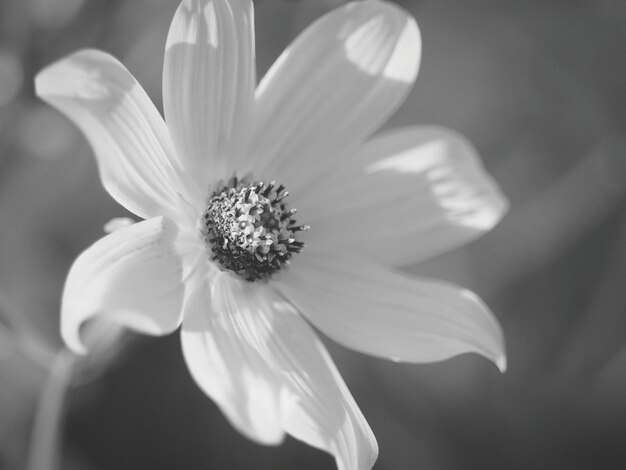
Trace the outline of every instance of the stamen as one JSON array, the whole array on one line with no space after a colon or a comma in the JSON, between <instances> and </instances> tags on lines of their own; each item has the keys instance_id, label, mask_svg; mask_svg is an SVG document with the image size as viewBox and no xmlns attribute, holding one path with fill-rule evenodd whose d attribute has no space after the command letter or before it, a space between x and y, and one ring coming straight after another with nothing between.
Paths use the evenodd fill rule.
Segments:
<instances>
[{"instance_id":1,"label":"stamen","mask_svg":"<svg viewBox=\"0 0 626 470\"><path fill-rule=\"evenodd\" d=\"M220 189L212 193L207 202L207 206L200 220L201 230L210 249L213 260L217 261L222 269L232 271L249 281L265 280L289 263L293 253L299 253L304 247L304 243L295 238L295 233L309 229L309 225L297 225L293 215L297 212L295 208L289 209L283 201L289 194L281 183L277 188L274 180L267 185L262 181L250 184L244 179L233 178Z\"/></svg>"}]
</instances>

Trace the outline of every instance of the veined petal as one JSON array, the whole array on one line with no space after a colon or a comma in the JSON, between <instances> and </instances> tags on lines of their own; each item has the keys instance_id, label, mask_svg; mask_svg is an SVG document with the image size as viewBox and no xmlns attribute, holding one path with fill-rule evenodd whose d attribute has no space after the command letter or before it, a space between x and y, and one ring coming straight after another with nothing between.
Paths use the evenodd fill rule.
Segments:
<instances>
[{"instance_id":1,"label":"veined petal","mask_svg":"<svg viewBox=\"0 0 626 470\"><path fill-rule=\"evenodd\" d=\"M507 211L508 203L495 182L485 171L473 146L463 137L447 129L436 127L415 127L391 132L375 139L343 161L334 173L307 194L295 194L300 199L294 203L312 229L310 236L315 243L339 246L343 249L354 251L387 264L406 265L431 257L470 241L494 227Z\"/></svg>"},{"instance_id":2,"label":"veined petal","mask_svg":"<svg viewBox=\"0 0 626 470\"><path fill-rule=\"evenodd\" d=\"M354 2L332 11L307 28L285 51L267 73L257 89L257 108L256 127L252 146L257 160L251 162L256 174L277 176L294 191L302 185L315 182L318 177L334 165L338 155L362 142L387 120L403 101L415 80L419 66L421 47L419 31L413 18L392 3L369 0L361 2Z\"/></svg>"},{"instance_id":3,"label":"veined petal","mask_svg":"<svg viewBox=\"0 0 626 470\"><path fill-rule=\"evenodd\" d=\"M210 293L206 286L207 282L200 282L186 307L182 330L182 342L185 358L193 376L199 385L219 406L236 428L253 440L268 444L280 442L284 431L316 447L326 450L335 456L340 470L370 469L376 459L377 445L371 431L325 349L311 328L299 315L293 307L268 286L245 282L225 273L220 273L212 282Z\"/></svg>"},{"instance_id":4,"label":"veined petal","mask_svg":"<svg viewBox=\"0 0 626 470\"><path fill-rule=\"evenodd\" d=\"M485 304L472 292L440 281L420 280L399 274L367 260L338 251L322 250L307 246L278 283L278 289L297 306L312 323L328 336L344 346L372 355L399 361L426 362L441 360L466 352L476 352L490 359L503 370L506 363L503 337L499 324Z\"/></svg>"},{"instance_id":5,"label":"veined petal","mask_svg":"<svg viewBox=\"0 0 626 470\"><path fill-rule=\"evenodd\" d=\"M117 60L104 52L93 50L82 50L56 62L41 71L35 79L35 86L37 95L61 111L82 130L94 149L104 187L119 203L140 217L147 218L167 213L176 217L176 208L181 195L186 196L186 186L181 182L178 164L163 120L145 92L126 68Z\"/></svg>"},{"instance_id":6,"label":"veined petal","mask_svg":"<svg viewBox=\"0 0 626 470\"><path fill-rule=\"evenodd\" d=\"M206 193L210 181L216 181L225 177L226 166L234 168L229 160L242 157L247 144L256 82L253 8L251 0L185 0L180 5L173 19L167 40L163 78L164 109L167 125L173 140L180 152L187 172L193 174L200 189Z\"/></svg>"},{"instance_id":7,"label":"veined petal","mask_svg":"<svg viewBox=\"0 0 626 470\"><path fill-rule=\"evenodd\" d=\"M88 320L100 316L146 334L159 335L170 333L180 325L184 290L181 261L173 246L177 228L172 222L160 217L156 217L122 228L104 237L83 252L74 263L67 277L62 300L61 317L61 334L67 345L76 352L84 353L85 349L80 339L79 331L82 324Z\"/></svg>"}]
</instances>

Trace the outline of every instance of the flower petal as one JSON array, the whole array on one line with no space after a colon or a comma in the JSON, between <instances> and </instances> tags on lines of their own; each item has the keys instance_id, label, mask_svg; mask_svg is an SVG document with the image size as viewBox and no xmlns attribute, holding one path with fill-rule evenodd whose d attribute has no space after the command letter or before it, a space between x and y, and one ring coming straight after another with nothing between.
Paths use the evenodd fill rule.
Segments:
<instances>
[{"instance_id":1,"label":"flower petal","mask_svg":"<svg viewBox=\"0 0 626 470\"><path fill-rule=\"evenodd\" d=\"M309 233L312 242L327 245L336 245L388 264L407 265L436 255L470 241L493 228L507 211L508 203L491 177L486 173L474 148L465 138L447 129L435 127L416 127L391 132L368 143L349 158L344 159L332 175L307 194L293 194L301 199L293 203L313 230Z\"/></svg>"},{"instance_id":2,"label":"flower petal","mask_svg":"<svg viewBox=\"0 0 626 470\"><path fill-rule=\"evenodd\" d=\"M253 440L268 444L280 442L285 431L309 444L332 453L336 458L339 468L345 470L370 469L376 459L377 445L370 429L340 376L327 352L311 328L298 314L293 307L268 286L244 282L225 273L220 273L214 279L210 291L205 287L209 282L199 282L185 310L182 332L182 342L185 358L193 376L199 385L219 406L236 428Z\"/></svg>"},{"instance_id":3,"label":"flower petal","mask_svg":"<svg viewBox=\"0 0 626 470\"><path fill-rule=\"evenodd\" d=\"M506 364L503 338L500 326L485 304L473 292L438 281L419 280L390 271L374 263L340 251L320 250L308 245L293 261L289 269L278 283L280 291L296 305L317 328L342 345L372 355L399 361L426 362L441 360L466 352L476 352L490 359L504 370Z\"/></svg>"},{"instance_id":4,"label":"flower petal","mask_svg":"<svg viewBox=\"0 0 626 470\"><path fill-rule=\"evenodd\" d=\"M35 80L36 94L61 111L83 131L94 150L104 186L116 200L130 211L144 219L165 213L175 216L180 194L187 196L186 185L182 184L177 161L163 120L145 92L124 66L113 57L103 52L94 50L81 50L41 70Z\"/></svg>"},{"instance_id":5,"label":"flower petal","mask_svg":"<svg viewBox=\"0 0 626 470\"><path fill-rule=\"evenodd\" d=\"M257 108L256 129L252 145L257 159L252 169L261 176L280 177L282 182L295 189L306 182L310 183L334 164L339 154L361 143L389 118L406 97L417 75L421 51L420 34L414 19L392 3L371 0L360 2L354 2L332 11L307 28L283 53L262 80L257 90Z\"/></svg>"},{"instance_id":6,"label":"flower petal","mask_svg":"<svg viewBox=\"0 0 626 470\"><path fill-rule=\"evenodd\" d=\"M176 235L176 228L170 220L160 217L146 220L115 231L101 239L82 253L74 263L67 277L63 295L61 313L61 334L67 345L77 353L85 353L85 348L79 336L80 326L87 321L100 316L146 334L159 335L170 333L180 325L184 290L180 257L173 248L173 241Z\"/></svg>"},{"instance_id":7,"label":"flower petal","mask_svg":"<svg viewBox=\"0 0 626 470\"><path fill-rule=\"evenodd\" d=\"M185 0L180 5L173 19L167 40L163 78L164 109L167 125L173 140L180 152L187 172L195 175L202 190L207 191L210 176L212 181L226 177L225 168L229 159L240 157L245 153L249 132L249 124L256 82L253 8L251 0Z\"/></svg>"}]
</instances>

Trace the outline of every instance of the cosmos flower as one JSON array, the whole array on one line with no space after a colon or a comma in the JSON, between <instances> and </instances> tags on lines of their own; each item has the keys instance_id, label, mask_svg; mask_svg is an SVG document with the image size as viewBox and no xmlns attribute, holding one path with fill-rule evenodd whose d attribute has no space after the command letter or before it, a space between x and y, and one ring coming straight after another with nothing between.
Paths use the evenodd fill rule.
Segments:
<instances>
[{"instance_id":1,"label":"cosmos flower","mask_svg":"<svg viewBox=\"0 0 626 470\"><path fill-rule=\"evenodd\" d=\"M145 220L131 225L125 223L80 254L69 272L62 300L62 335L69 348L84 352L78 329L86 321L101 316L148 335L164 335L181 327L183 355L195 381L240 432L259 443L278 444L286 433L333 454L340 470L371 469L378 453L375 438L311 324L338 343L363 353L399 361L423 362L441 360L467 351L481 354L505 369L502 331L488 308L473 293L447 283L408 277L395 268L423 260L466 242L492 228L506 211L506 201L484 170L471 145L460 136L439 127L411 127L371 137L404 100L417 75L421 50L420 35L414 19L394 4L375 0L353 2L334 10L307 28L284 52L256 87L253 9L251 0L184 0L176 12L167 38L163 78L164 120L133 76L114 57L96 50L81 50L45 68L36 79L36 93L80 127L93 147L104 187L122 206Z\"/></svg>"}]
</instances>

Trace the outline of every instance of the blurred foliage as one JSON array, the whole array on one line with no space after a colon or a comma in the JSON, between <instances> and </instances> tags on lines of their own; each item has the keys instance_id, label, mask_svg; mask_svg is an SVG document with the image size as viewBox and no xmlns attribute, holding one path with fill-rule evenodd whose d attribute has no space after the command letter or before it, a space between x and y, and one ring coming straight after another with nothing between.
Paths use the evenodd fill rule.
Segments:
<instances>
[{"instance_id":1,"label":"blurred foliage","mask_svg":"<svg viewBox=\"0 0 626 470\"><path fill-rule=\"evenodd\" d=\"M525 0L404 0L399 2L416 16L422 30L424 49L422 68L414 91L388 127L432 123L458 129L472 140L513 204L510 215L496 230L471 245L407 269L416 274L447 279L474 289L488 302L502 323L508 343L509 371L503 375L478 357L464 356L435 365L399 365L365 357L329 344L332 353L378 438L381 452L376 469L626 468L626 348L626 152L626 4L620 0ZM0 464L18 468L37 393L45 377L45 364L31 356L44 357L59 346L58 307L65 273L78 253L102 235L102 226L112 217L129 215L109 198L100 186L90 149L74 126L33 96L32 77L41 67L78 48L95 47L111 52L127 65L160 108L162 59L166 33L178 0L0 0L0 327ZM191 381L180 353L177 335L159 339L145 339L103 375L76 388L71 395L65 453L67 467L103 469L236 468L335 468L331 458L290 439L281 449L260 447L239 436ZM340 0L258 0L256 16L259 76L302 28Z\"/></svg>"}]
</instances>

